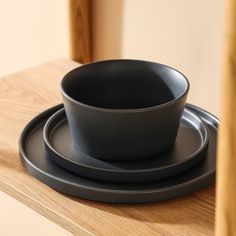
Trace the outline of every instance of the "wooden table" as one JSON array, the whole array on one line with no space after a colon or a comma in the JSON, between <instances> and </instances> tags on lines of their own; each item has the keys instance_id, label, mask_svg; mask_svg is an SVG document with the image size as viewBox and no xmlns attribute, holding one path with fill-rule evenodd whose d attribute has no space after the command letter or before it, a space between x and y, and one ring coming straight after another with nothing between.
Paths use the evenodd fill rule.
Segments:
<instances>
[{"instance_id":1,"label":"wooden table","mask_svg":"<svg viewBox=\"0 0 236 236\"><path fill-rule=\"evenodd\" d=\"M58 224L66 229L76 235L150 235L171 235L175 236L184 235L213 235L214 227L215 187L211 186L188 196L172 200L154 204L130 205L121 205L98 203L68 196L55 191L28 174L21 165L18 152L18 141L21 131L27 123L36 115L42 111L52 106L62 102L59 89L60 80L64 74L78 65L77 63L64 59L60 59L20 72L14 74L0 79L0 109L1 113L0 120L0 189Z\"/></svg>"}]
</instances>

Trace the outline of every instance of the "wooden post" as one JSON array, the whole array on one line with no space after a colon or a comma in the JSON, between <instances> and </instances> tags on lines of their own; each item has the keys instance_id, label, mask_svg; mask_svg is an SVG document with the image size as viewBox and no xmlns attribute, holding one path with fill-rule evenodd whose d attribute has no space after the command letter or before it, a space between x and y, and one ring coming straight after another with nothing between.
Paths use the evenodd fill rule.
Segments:
<instances>
[{"instance_id":1,"label":"wooden post","mask_svg":"<svg viewBox=\"0 0 236 236\"><path fill-rule=\"evenodd\" d=\"M69 0L69 17L70 37L71 59L72 59L81 63L87 63L91 61L91 27L90 23L91 9L91 1L89 0Z\"/></svg>"},{"instance_id":2,"label":"wooden post","mask_svg":"<svg viewBox=\"0 0 236 236\"><path fill-rule=\"evenodd\" d=\"M236 0L225 0L225 20L224 43L222 83L221 90L222 88L221 105L221 125L219 133L218 145L217 176L217 190L216 213L216 236L236 235Z\"/></svg>"}]
</instances>

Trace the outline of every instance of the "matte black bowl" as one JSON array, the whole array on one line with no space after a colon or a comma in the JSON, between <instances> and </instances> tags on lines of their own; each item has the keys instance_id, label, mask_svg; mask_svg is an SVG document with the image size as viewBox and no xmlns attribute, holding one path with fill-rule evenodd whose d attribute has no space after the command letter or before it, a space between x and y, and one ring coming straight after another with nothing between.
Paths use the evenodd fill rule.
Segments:
<instances>
[{"instance_id":1,"label":"matte black bowl","mask_svg":"<svg viewBox=\"0 0 236 236\"><path fill-rule=\"evenodd\" d=\"M133 60L107 60L84 65L77 68L68 73L62 80L61 87L65 108L75 148L79 148L79 150L100 159L114 161L134 161L151 157L167 150L174 144L178 130L180 117L183 111L189 88L189 84L185 76L174 69L164 65L152 62Z\"/></svg>"}]
</instances>

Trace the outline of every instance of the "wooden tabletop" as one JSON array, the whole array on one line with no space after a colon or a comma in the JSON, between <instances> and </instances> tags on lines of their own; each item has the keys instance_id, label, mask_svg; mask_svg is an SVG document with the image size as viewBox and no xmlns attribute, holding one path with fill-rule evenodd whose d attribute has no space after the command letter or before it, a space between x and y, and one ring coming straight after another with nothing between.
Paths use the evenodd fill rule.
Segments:
<instances>
[{"instance_id":1,"label":"wooden tabletop","mask_svg":"<svg viewBox=\"0 0 236 236\"><path fill-rule=\"evenodd\" d=\"M19 158L18 149L18 140L21 132L25 125L35 116L42 111L52 106L62 102L59 88L60 80L64 74L79 65L75 62L63 59L59 59L0 79L0 189L48 218L66 229L76 235L169 235L213 235L214 227L215 188L212 186L185 197L153 204L129 205L99 203L68 196L55 191L28 174L22 166Z\"/></svg>"}]
</instances>

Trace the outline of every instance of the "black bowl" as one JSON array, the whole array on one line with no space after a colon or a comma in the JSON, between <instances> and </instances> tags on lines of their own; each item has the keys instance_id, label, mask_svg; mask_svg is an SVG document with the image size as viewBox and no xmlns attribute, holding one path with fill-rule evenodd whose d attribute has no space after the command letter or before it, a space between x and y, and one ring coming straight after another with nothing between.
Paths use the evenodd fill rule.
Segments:
<instances>
[{"instance_id":1,"label":"black bowl","mask_svg":"<svg viewBox=\"0 0 236 236\"><path fill-rule=\"evenodd\" d=\"M75 148L92 156L99 159L114 161L134 161L151 157L167 150L174 144L178 130L180 117L183 111L189 88L189 83L185 76L174 69L164 65L152 62L133 60L107 60L84 65L77 68L68 73L62 80L61 87L65 108Z\"/></svg>"}]
</instances>

